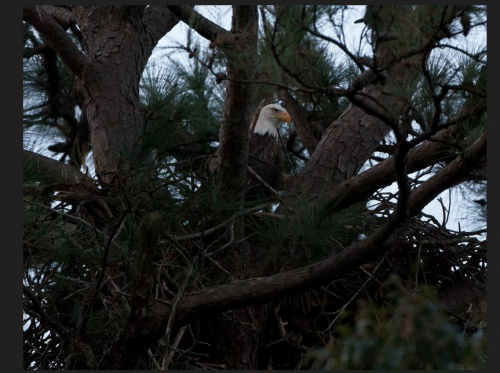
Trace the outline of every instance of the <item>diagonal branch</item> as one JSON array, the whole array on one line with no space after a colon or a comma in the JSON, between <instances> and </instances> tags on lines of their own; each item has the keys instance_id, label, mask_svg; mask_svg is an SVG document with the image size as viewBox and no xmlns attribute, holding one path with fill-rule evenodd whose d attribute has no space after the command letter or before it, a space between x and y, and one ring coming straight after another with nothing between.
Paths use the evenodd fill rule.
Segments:
<instances>
[{"instance_id":1,"label":"diagonal branch","mask_svg":"<svg viewBox=\"0 0 500 373\"><path fill-rule=\"evenodd\" d=\"M30 172L33 172L39 175L49 183L71 185L79 185L90 191L99 192L93 181L74 167L63 163L42 155L27 150L23 150L23 163L24 167L28 167Z\"/></svg>"},{"instance_id":2,"label":"diagonal branch","mask_svg":"<svg viewBox=\"0 0 500 373\"><path fill-rule=\"evenodd\" d=\"M367 170L355 176L335 187L332 191L325 193L324 197L316 203L323 205L324 214L331 214L353 204L366 199L378 189L382 188L392 183L395 178L395 157L390 157ZM419 146L412 149L408 152L406 164L408 173L412 173L435 164L442 161L449 160L453 157L446 145L446 140L450 138L455 131L455 128L447 128L440 131L429 140Z\"/></svg>"},{"instance_id":3,"label":"diagonal branch","mask_svg":"<svg viewBox=\"0 0 500 373\"><path fill-rule=\"evenodd\" d=\"M179 321L186 322L194 317L211 312L220 311L268 302L286 294L294 293L329 283L350 270L375 258L391 249L391 240L396 237L397 230L403 226L407 219L401 219L399 215L394 217L364 240L355 242L346 249L319 262L293 270L265 277L252 278L210 288L185 296L178 304ZM461 155L410 194L408 202L409 208L408 217L414 216L439 193L460 182L472 171L483 162L486 156L486 134L484 134Z\"/></svg>"},{"instance_id":4,"label":"diagonal branch","mask_svg":"<svg viewBox=\"0 0 500 373\"><path fill-rule=\"evenodd\" d=\"M439 195L442 191L451 187L468 178L469 173L475 169L482 167L486 164L487 132L485 132L457 158L447 166L438 172L437 175L425 182L418 188L413 191L409 203L410 214L414 215L420 211L427 203Z\"/></svg>"},{"instance_id":5,"label":"diagonal branch","mask_svg":"<svg viewBox=\"0 0 500 373\"><path fill-rule=\"evenodd\" d=\"M179 5L177 6L168 6L168 8L174 15L180 19L185 23L192 28L199 34L203 37L211 41L214 41L223 37L230 37L230 32L221 27L215 23L206 18L194 10L193 6L185 5Z\"/></svg>"},{"instance_id":6,"label":"diagonal branch","mask_svg":"<svg viewBox=\"0 0 500 373\"><path fill-rule=\"evenodd\" d=\"M55 18L62 26L66 28L70 26L70 24L75 23L75 19L73 14L71 10L67 9L66 7L47 5L43 5L39 7L49 15Z\"/></svg>"},{"instance_id":7,"label":"diagonal branch","mask_svg":"<svg viewBox=\"0 0 500 373\"><path fill-rule=\"evenodd\" d=\"M64 62L77 76L81 75L87 64L86 57L76 46L57 21L40 7L38 6L25 6L23 9L23 19L37 29L47 42L58 54Z\"/></svg>"},{"instance_id":8,"label":"diagonal branch","mask_svg":"<svg viewBox=\"0 0 500 373\"><path fill-rule=\"evenodd\" d=\"M216 312L269 302L288 294L304 291L330 282L357 267L381 255L391 249L393 241L396 237L398 231L407 220L395 215L389 221L364 240L355 242L346 249L323 260L307 266L269 276L246 279L204 289L184 296L177 305L177 323L184 324L195 318ZM468 149L463 155L458 157L434 176L411 193L409 197L409 213L408 218L414 216L429 202L442 191L463 180L466 175L483 162L486 156L486 133ZM141 332L139 336L126 341L125 345L132 345L154 343L161 335L171 310L169 306L158 302L151 310L152 314L139 325Z\"/></svg>"}]
</instances>

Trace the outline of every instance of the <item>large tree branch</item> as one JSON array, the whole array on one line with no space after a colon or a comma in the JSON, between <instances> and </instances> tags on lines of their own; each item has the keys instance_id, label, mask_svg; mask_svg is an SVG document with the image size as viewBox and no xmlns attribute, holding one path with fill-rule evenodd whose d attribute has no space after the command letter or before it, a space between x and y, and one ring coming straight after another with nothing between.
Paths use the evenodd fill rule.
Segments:
<instances>
[{"instance_id":1,"label":"large tree branch","mask_svg":"<svg viewBox=\"0 0 500 373\"><path fill-rule=\"evenodd\" d=\"M365 171L340 184L330 191L324 194L317 204L321 205L325 214L330 214L356 203L365 200L377 190L391 184L395 179L395 157L390 157ZM408 152L407 159L407 167L408 173L413 173L442 161L452 160L454 156L446 142L450 140L452 135L455 131L454 127L444 129L435 134L431 139L412 149Z\"/></svg>"},{"instance_id":2,"label":"large tree branch","mask_svg":"<svg viewBox=\"0 0 500 373\"><path fill-rule=\"evenodd\" d=\"M177 17L185 23L192 28L199 34L203 37L211 41L214 41L222 37L229 37L231 33L226 30L215 23L202 16L202 15L195 11L193 7L188 5L181 5L177 6L168 6L169 10Z\"/></svg>"},{"instance_id":3,"label":"large tree branch","mask_svg":"<svg viewBox=\"0 0 500 373\"><path fill-rule=\"evenodd\" d=\"M317 195L324 191L337 185L355 175L384 138L390 128L382 120L365 112L363 109L351 104L325 131L310 158L302 170L298 181L302 190L313 195ZM362 90L377 100L382 94L383 87L379 85L371 85Z\"/></svg>"},{"instance_id":4,"label":"large tree branch","mask_svg":"<svg viewBox=\"0 0 500 373\"><path fill-rule=\"evenodd\" d=\"M298 136L300 140L304 145L309 153L312 154L318 143L318 141L315 137L313 132L310 127L310 123L307 118L307 111L301 107L299 102L285 89L279 89L280 96L285 103L286 108L290 112L297 131Z\"/></svg>"},{"instance_id":5,"label":"large tree branch","mask_svg":"<svg viewBox=\"0 0 500 373\"><path fill-rule=\"evenodd\" d=\"M71 24L75 22L75 19L72 11L65 7L48 5L39 6L48 14L55 18L63 27L67 28Z\"/></svg>"},{"instance_id":6,"label":"large tree branch","mask_svg":"<svg viewBox=\"0 0 500 373\"><path fill-rule=\"evenodd\" d=\"M420 211L426 205L443 191L465 180L469 177L470 172L480 167L484 167L486 162L487 136L486 131L469 147L458 157L446 167L439 171L436 176L423 183L420 187L416 188L412 193L409 203L410 214L414 215Z\"/></svg>"},{"instance_id":7,"label":"large tree branch","mask_svg":"<svg viewBox=\"0 0 500 373\"><path fill-rule=\"evenodd\" d=\"M42 178L49 183L56 184L72 185L82 186L87 190L97 192L98 190L93 181L74 167L28 150L23 150L23 166L28 169L30 173L34 173Z\"/></svg>"},{"instance_id":8,"label":"large tree branch","mask_svg":"<svg viewBox=\"0 0 500 373\"><path fill-rule=\"evenodd\" d=\"M288 294L304 291L330 282L357 267L381 255L392 248L392 240L396 238L398 229L404 225L406 221L399 216L394 217L364 240L355 242L338 254L334 254L319 262L303 267L269 276L236 281L228 284L211 287L185 296L178 302L176 315L179 323L186 323L195 318L226 310L269 302ZM414 216L428 203L444 190L462 181L475 168L482 165L486 157L486 134L483 134L475 143L448 165L410 194L408 204L408 217ZM124 340L117 342L143 347L161 336L171 308L167 305L157 303L151 310L151 316L135 327L138 335L134 337L130 336Z\"/></svg>"},{"instance_id":9,"label":"large tree branch","mask_svg":"<svg viewBox=\"0 0 500 373\"><path fill-rule=\"evenodd\" d=\"M185 322L195 317L216 311L218 312L229 309L267 302L289 293L295 293L328 283L354 268L375 258L390 249L390 240L395 237L395 233L406 221L397 216L391 219L363 241L357 241L346 249L319 262L297 269L265 277L261 277L238 281L229 284L208 288L195 293L186 295L178 304L179 321ZM421 209L443 191L465 179L470 172L484 163L486 155L486 132L461 155L410 194L408 202L409 210L409 217L415 216ZM166 312L166 307L160 306L157 312L162 310Z\"/></svg>"},{"instance_id":10,"label":"large tree branch","mask_svg":"<svg viewBox=\"0 0 500 373\"><path fill-rule=\"evenodd\" d=\"M143 22L148 29L151 34L153 38L153 45L156 45L160 38L161 38L167 33L179 22L179 18L174 15L168 8L168 6L164 5L160 6L156 5L153 5L146 8L142 17Z\"/></svg>"},{"instance_id":11,"label":"large tree branch","mask_svg":"<svg viewBox=\"0 0 500 373\"><path fill-rule=\"evenodd\" d=\"M25 6L23 9L23 19L37 29L47 42L58 54L64 62L76 75L80 76L87 65L86 57L76 46L57 21L39 6Z\"/></svg>"},{"instance_id":12,"label":"large tree branch","mask_svg":"<svg viewBox=\"0 0 500 373\"><path fill-rule=\"evenodd\" d=\"M234 42L232 50L226 50L227 64L227 74L230 79L227 83L223 117L220 133L220 144L218 152L223 185L229 190L241 190L246 183L247 177L249 129L251 124L253 112L255 108L254 85L247 83L241 83L237 80L251 80L255 78L257 61L258 21L257 6L233 6L233 13L231 34Z\"/></svg>"}]
</instances>

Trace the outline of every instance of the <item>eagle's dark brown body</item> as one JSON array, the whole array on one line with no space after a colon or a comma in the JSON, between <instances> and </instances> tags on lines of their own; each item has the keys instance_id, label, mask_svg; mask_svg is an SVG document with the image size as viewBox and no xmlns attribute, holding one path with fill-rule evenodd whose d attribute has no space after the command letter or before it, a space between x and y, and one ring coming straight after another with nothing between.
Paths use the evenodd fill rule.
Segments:
<instances>
[{"instance_id":1,"label":"eagle's dark brown body","mask_svg":"<svg viewBox=\"0 0 500 373\"><path fill-rule=\"evenodd\" d=\"M282 185L282 178L281 176L284 159L284 154L277 137L267 134L263 134L253 133L249 142L249 157L248 162L250 167L269 185L275 189L280 189ZM268 189L255 176L249 173L249 191L263 190Z\"/></svg>"}]
</instances>

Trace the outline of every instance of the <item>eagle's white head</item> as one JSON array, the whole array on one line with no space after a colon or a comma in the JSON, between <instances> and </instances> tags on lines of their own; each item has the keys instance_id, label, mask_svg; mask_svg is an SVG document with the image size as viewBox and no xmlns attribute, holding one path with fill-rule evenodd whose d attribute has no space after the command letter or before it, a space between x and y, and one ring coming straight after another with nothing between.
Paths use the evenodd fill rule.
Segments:
<instances>
[{"instance_id":1,"label":"eagle's white head","mask_svg":"<svg viewBox=\"0 0 500 373\"><path fill-rule=\"evenodd\" d=\"M281 106L277 104L268 104L261 109L257 122L254 129L254 133L257 133L263 135L267 134L276 137L278 136L277 127L281 121L286 122L290 124L291 118L288 112Z\"/></svg>"}]
</instances>

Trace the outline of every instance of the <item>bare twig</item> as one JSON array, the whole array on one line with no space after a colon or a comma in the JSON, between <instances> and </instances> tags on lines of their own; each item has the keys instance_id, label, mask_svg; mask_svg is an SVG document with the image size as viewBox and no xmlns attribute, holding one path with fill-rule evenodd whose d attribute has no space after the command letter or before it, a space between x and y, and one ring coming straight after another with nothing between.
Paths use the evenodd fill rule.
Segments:
<instances>
[{"instance_id":1,"label":"bare twig","mask_svg":"<svg viewBox=\"0 0 500 373\"><path fill-rule=\"evenodd\" d=\"M148 356L151 358L157 370L162 370L161 367L158 362L155 358L150 349L148 347L147 352Z\"/></svg>"},{"instance_id":2,"label":"bare twig","mask_svg":"<svg viewBox=\"0 0 500 373\"><path fill-rule=\"evenodd\" d=\"M166 361L164 370L168 370L170 364L173 359L174 355L181 340L188 326L189 325L183 325L179 330L177 334L171 347L171 351L169 353ZM158 369L161 370L161 368Z\"/></svg>"},{"instance_id":3,"label":"bare twig","mask_svg":"<svg viewBox=\"0 0 500 373\"><path fill-rule=\"evenodd\" d=\"M278 200L283 201L282 197L279 194L279 193L256 173L251 166L247 166L247 170L262 184L268 189L272 192L272 193Z\"/></svg>"},{"instance_id":4,"label":"bare twig","mask_svg":"<svg viewBox=\"0 0 500 373\"><path fill-rule=\"evenodd\" d=\"M348 306L352 303L371 280L375 278L374 276L377 271L386 258L386 256L384 256L377 264L374 269L373 271L364 282L352 296L336 313L337 313L336 317L333 320L324 331L330 330L331 328L340 317Z\"/></svg>"},{"instance_id":5,"label":"bare twig","mask_svg":"<svg viewBox=\"0 0 500 373\"><path fill-rule=\"evenodd\" d=\"M182 284L178 290L177 294L172 303L165 330L163 338L165 342L165 347L161 366L161 370L167 370L171 360L171 356L169 342L173 323L175 316L177 306L185 291L188 282L193 272L194 267L198 259L198 256L196 256L189 267Z\"/></svg>"},{"instance_id":6,"label":"bare twig","mask_svg":"<svg viewBox=\"0 0 500 373\"><path fill-rule=\"evenodd\" d=\"M219 224L218 224L211 228L204 230L204 231L186 235L184 236L179 236L167 233L166 232L166 236L171 240L176 241L181 241L188 240L196 238L199 238L204 236L209 235L222 228L232 221L236 218L245 215L249 214L267 207L271 203L265 203L246 209L242 210L238 212L228 219ZM165 241L160 241L161 245L165 243Z\"/></svg>"}]
</instances>

